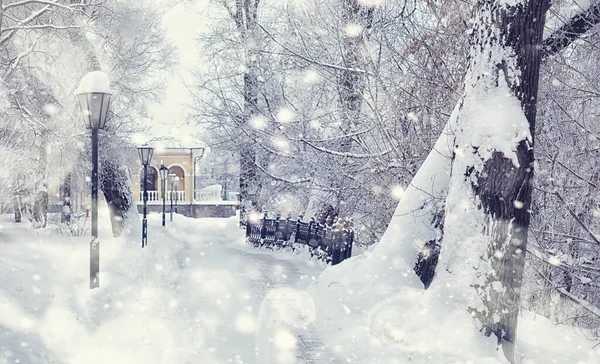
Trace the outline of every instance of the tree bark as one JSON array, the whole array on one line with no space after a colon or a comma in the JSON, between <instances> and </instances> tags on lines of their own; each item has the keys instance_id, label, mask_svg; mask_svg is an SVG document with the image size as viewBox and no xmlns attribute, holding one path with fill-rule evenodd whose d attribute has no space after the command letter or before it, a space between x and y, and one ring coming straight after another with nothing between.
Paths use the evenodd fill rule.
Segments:
<instances>
[{"instance_id":1,"label":"tree bark","mask_svg":"<svg viewBox=\"0 0 600 364\"><path fill-rule=\"evenodd\" d=\"M47 156L48 136L47 132L43 132L41 136L41 140L39 152L39 156L37 168L37 192L34 197L34 201L32 215L32 226L35 228L45 228L47 223L48 198L47 183L47 169L48 163Z\"/></svg>"},{"instance_id":2,"label":"tree bark","mask_svg":"<svg viewBox=\"0 0 600 364\"><path fill-rule=\"evenodd\" d=\"M255 36L256 25L258 18L258 12L259 0L236 0L236 4L235 11L232 15L245 47L244 52L245 65L246 69L244 74L243 85L243 92L244 108L241 122L244 126L248 126L252 117L260 116L260 111L258 105L259 91L258 72L258 53ZM260 188L256 163L257 152L252 140L243 140L240 152L240 202L242 211L256 210L260 208L258 192Z\"/></svg>"},{"instance_id":3,"label":"tree bark","mask_svg":"<svg viewBox=\"0 0 600 364\"><path fill-rule=\"evenodd\" d=\"M352 150L355 138L347 136L356 131L361 121L361 112L366 82L366 69L368 65L366 44L373 21L375 7L363 4L358 0L338 0L342 23L344 27L341 48L342 57L340 70L337 79L338 96L339 104L340 131L342 136L338 149L343 153L347 153ZM333 173L328 176L331 187L335 195L328 195L326 201L320 201L324 208L330 205L345 215L350 214L352 210L344 202L349 197L347 191L355 182L345 176L345 173ZM336 161L339 170L343 172L350 171L354 161L349 157L343 157L340 161ZM327 212L322 209L317 213L320 215Z\"/></svg>"},{"instance_id":4,"label":"tree bark","mask_svg":"<svg viewBox=\"0 0 600 364\"><path fill-rule=\"evenodd\" d=\"M110 212L111 226L114 237L120 236L123 230L128 213L135 207L131 186L130 178L126 169L121 167L116 163L108 161L102 161L100 170L101 182L100 188L104 195Z\"/></svg>"},{"instance_id":5,"label":"tree bark","mask_svg":"<svg viewBox=\"0 0 600 364\"><path fill-rule=\"evenodd\" d=\"M340 115L342 123L342 131L346 133L351 133L355 128L360 118L366 75L364 69L366 65L365 48L365 42L372 25L374 11L374 7L362 6L358 0L341 0L342 18L343 23L346 27L345 32L342 42L342 61L343 69L340 73L338 82L340 106L341 106ZM348 151L352 143L352 138L344 138L342 146L343 151Z\"/></svg>"},{"instance_id":6,"label":"tree bark","mask_svg":"<svg viewBox=\"0 0 600 364\"><path fill-rule=\"evenodd\" d=\"M567 23L544 39L542 46L542 64L546 62L549 57L558 53L565 49L573 42L593 28L596 24L600 23L600 4L591 6L583 13L572 17ZM424 246L422 251L417 255L414 271L421 280L427 289L435 276L435 271L441 249L442 239L438 238L437 239L428 241ZM443 234L443 223L439 225L436 222L435 215L444 215L444 211L439 211L433 214L432 223L432 229L437 229L442 236ZM439 178L439 173L432 173L431 180ZM445 200L447 196L436 196L436 198ZM440 173L444 173L444 168L440 168ZM432 153L436 153L435 149Z\"/></svg>"},{"instance_id":7,"label":"tree bark","mask_svg":"<svg viewBox=\"0 0 600 364\"><path fill-rule=\"evenodd\" d=\"M548 7L548 1L527 0L513 6L498 0L479 0L476 6L470 60L456 133L454 158L444 221L444 246L440 256L444 284L452 288L460 302L466 304L473 316L477 318L485 335L496 335L508 361L514 362L517 321L530 215L531 195L531 179L533 175L533 140L535 125L537 94L545 13Z\"/></svg>"},{"instance_id":8,"label":"tree bark","mask_svg":"<svg viewBox=\"0 0 600 364\"><path fill-rule=\"evenodd\" d=\"M36 194L33 209L33 219L32 223L35 228L46 228L47 222L48 198L48 194L46 185L44 185L40 191Z\"/></svg>"},{"instance_id":9,"label":"tree bark","mask_svg":"<svg viewBox=\"0 0 600 364\"><path fill-rule=\"evenodd\" d=\"M21 205L21 200L20 196L14 195L13 198L13 205L14 217L14 221L19 224L22 220Z\"/></svg>"},{"instance_id":10,"label":"tree bark","mask_svg":"<svg viewBox=\"0 0 600 364\"><path fill-rule=\"evenodd\" d=\"M61 212L61 223L69 223L71 220L71 215L72 211L71 204L71 185L72 175L68 174L63 180L63 184L61 190L62 204L63 206Z\"/></svg>"}]
</instances>

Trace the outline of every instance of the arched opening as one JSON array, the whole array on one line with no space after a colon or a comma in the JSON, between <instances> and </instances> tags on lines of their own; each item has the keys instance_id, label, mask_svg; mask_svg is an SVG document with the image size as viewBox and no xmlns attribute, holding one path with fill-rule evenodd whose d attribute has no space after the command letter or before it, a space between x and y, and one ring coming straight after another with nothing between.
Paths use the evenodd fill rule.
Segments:
<instances>
[{"instance_id":1,"label":"arched opening","mask_svg":"<svg viewBox=\"0 0 600 364\"><path fill-rule=\"evenodd\" d=\"M159 186L158 181L158 170L153 166L149 165L147 168L146 182L146 186L148 193L148 201L157 201L159 196L158 193ZM143 200L144 182L144 168L142 167L140 171L140 201Z\"/></svg>"},{"instance_id":2,"label":"arched opening","mask_svg":"<svg viewBox=\"0 0 600 364\"><path fill-rule=\"evenodd\" d=\"M171 188L173 191L173 199L180 201L185 201L186 198L185 193L185 171L180 166L174 165L169 167L169 174L175 174L179 179L178 184L173 184L169 181L167 185L169 189L166 192L166 198L169 199L171 195Z\"/></svg>"}]
</instances>

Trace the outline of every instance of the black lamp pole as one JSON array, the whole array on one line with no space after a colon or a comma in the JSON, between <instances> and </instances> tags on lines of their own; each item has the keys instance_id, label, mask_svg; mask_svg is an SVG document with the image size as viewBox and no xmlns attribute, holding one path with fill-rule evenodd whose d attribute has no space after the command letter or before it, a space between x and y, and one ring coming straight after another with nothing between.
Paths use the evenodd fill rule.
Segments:
<instances>
[{"instance_id":1,"label":"black lamp pole","mask_svg":"<svg viewBox=\"0 0 600 364\"><path fill-rule=\"evenodd\" d=\"M98 135L99 133L98 128L92 128L92 170L91 187L92 209L91 213L92 217L91 226L92 241L90 243L90 289L99 287L99 274L100 256L99 252L100 246L98 239L98 161L99 157L98 148Z\"/></svg>"},{"instance_id":2,"label":"black lamp pole","mask_svg":"<svg viewBox=\"0 0 600 364\"><path fill-rule=\"evenodd\" d=\"M178 187L179 178L177 175L175 178L175 213L177 213L178 199L178 191L177 193Z\"/></svg>"},{"instance_id":3,"label":"black lamp pole","mask_svg":"<svg viewBox=\"0 0 600 364\"><path fill-rule=\"evenodd\" d=\"M170 197L170 220L172 223L173 219L173 193L174 177L177 175L173 174L171 174L169 175L171 184Z\"/></svg>"},{"instance_id":4,"label":"black lamp pole","mask_svg":"<svg viewBox=\"0 0 600 364\"><path fill-rule=\"evenodd\" d=\"M166 194L166 181L168 173L168 170L161 161L161 166L159 171L161 176L161 184L162 188L161 189L163 205L162 206L162 226L164 227L166 224L165 214L165 210L166 200L165 202Z\"/></svg>"},{"instance_id":5,"label":"black lamp pole","mask_svg":"<svg viewBox=\"0 0 600 364\"><path fill-rule=\"evenodd\" d=\"M143 210L142 233L142 248L144 248L147 244L147 202L148 198L147 187L147 166L145 163L144 167L143 200Z\"/></svg>"},{"instance_id":6,"label":"black lamp pole","mask_svg":"<svg viewBox=\"0 0 600 364\"><path fill-rule=\"evenodd\" d=\"M142 249L147 245L147 202L148 198L147 185L147 170L148 166L151 162L154 150L153 148L145 145L146 146L138 147L138 151L140 158L142 164L144 168L143 185L143 209L142 232Z\"/></svg>"},{"instance_id":7,"label":"black lamp pole","mask_svg":"<svg viewBox=\"0 0 600 364\"><path fill-rule=\"evenodd\" d=\"M98 149L99 130L104 128L109 107L111 94L109 77L103 72L99 71L94 71L85 75L80 82L78 87L77 94L86 127L91 130L92 168L91 184L92 214L92 222L91 231L92 239L90 242L90 289L99 288L100 253L99 255L100 243L98 239Z\"/></svg>"}]
</instances>

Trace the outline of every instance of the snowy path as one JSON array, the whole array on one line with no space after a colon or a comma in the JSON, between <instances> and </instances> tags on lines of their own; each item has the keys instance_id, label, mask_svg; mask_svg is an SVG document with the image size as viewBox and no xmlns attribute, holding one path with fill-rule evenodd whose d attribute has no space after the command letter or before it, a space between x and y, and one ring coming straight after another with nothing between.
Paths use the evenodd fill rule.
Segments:
<instances>
[{"instance_id":1,"label":"snowy path","mask_svg":"<svg viewBox=\"0 0 600 364\"><path fill-rule=\"evenodd\" d=\"M235 228L235 221L214 219L194 220L176 216L176 221L165 230L160 227L158 216L151 216L149 230L149 246L142 250L139 246L139 231L131 231L123 237L101 240L101 289L90 291L87 287L87 238L66 238L53 232L52 228L40 231L29 230L24 223L20 227L2 216L0 235L0 363L251 363L268 364L267 356L256 357L255 345L271 343L267 333L254 331L260 326L259 320L268 320L273 308L261 306L266 296L287 288L305 289L318 275L324 267L288 252L257 250L244 244L241 231ZM310 326L292 331L296 338L293 363L336 363L330 352L325 349ZM100 236L108 236L108 227L104 226Z\"/></svg>"}]
</instances>

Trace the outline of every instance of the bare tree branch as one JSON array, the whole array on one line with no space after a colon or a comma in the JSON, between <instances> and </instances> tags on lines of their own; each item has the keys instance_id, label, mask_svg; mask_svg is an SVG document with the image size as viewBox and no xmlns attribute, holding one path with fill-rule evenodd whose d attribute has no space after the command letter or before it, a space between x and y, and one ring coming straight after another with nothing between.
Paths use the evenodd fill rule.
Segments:
<instances>
[{"instance_id":1,"label":"bare tree branch","mask_svg":"<svg viewBox=\"0 0 600 364\"><path fill-rule=\"evenodd\" d=\"M592 6L586 11L571 18L569 22L553 32L550 36L545 39L542 44L542 60L544 61L549 57L563 50L580 37L591 29L600 22L600 4Z\"/></svg>"},{"instance_id":2,"label":"bare tree branch","mask_svg":"<svg viewBox=\"0 0 600 364\"><path fill-rule=\"evenodd\" d=\"M37 4L50 6L64 9L69 10L74 10L77 8L81 8L87 6L87 4L75 4L65 5L61 4L56 0L24 0L8 4L2 6L2 10L7 10L18 7L31 4Z\"/></svg>"},{"instance_id":3,"label":"bare tree branch","mask_svg":"<svg viewBox=\"0 0 600 364\"><path fill-rule=\"evenodd\" d=\"M571 215L576 221L590 237L596 244L600 245L600 241L596 236L581 220L573 210L569 207L567 203L559 192L557 191L558 192L554 192L554 194L565 206Z\"/></svg>"}]
</instances>

